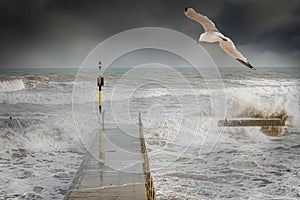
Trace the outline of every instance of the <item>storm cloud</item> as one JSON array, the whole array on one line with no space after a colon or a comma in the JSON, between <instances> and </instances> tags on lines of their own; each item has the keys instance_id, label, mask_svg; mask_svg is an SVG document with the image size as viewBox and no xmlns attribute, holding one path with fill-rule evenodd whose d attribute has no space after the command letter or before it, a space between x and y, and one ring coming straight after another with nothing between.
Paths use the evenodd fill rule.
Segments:
<instances>
[{"instance_id":1,"label":"storm cloud","mask_svg":"<svg viewBox=\"0 0 300 200\"><path fill-rule=\"evenodd\" d=\"M0 0L0 67L78 67L87 54L100 42L115 34L129 29L141 27L162 27L176 30L196 39L203 30L200 25L186 18L183 13L183 7L193 7L198 11L212 19L220 30L226 35L231 37L241 51L245 54L254 65L261 66L279 66L298 65L300 60L300 33L300 0L266 0L262 1L248 0L241 1L237 0L197 0L185 1L163 0L89 0L85 1L77 0ZM223 65L239 65L232 61L215 45L204 45L208 52L212 54L218 64Z\"/></svg>"}]
</instances>

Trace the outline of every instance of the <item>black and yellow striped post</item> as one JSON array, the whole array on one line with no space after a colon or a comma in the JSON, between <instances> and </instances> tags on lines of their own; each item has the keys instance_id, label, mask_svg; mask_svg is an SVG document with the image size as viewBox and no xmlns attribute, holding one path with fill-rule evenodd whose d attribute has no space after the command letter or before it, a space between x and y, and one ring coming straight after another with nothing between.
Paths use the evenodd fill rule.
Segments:
<instances>
[{"instance_id":1,"label":"black and yellow striped post","mask_svg":"<svg viewBox=\"0 0 300 200\"><path fill-rule=\"evenodd\" d=\"M100 176L100 180L102 183L103 179L103 170L104 172L103 166L104 168L103 159L103 139L104 121L104 115L105 111L102 112L102 86L104 86L104 79L101 72L102 64L100 60L99 62L99 66L98 66L100 73L98 77L97 78L97 85L99 89L98 94L98 100L99 110L102 115L102 130L100 131L99 140L99 145L100 159L100 163L99 161L101 171Z\"/></svg>"},{"instance_id":2,"label":"black and yellow striped post","mask_svg":"<svg viewBox=\"0 0 300 200\"><path fill-rule=\"evenodd\" d=\"M102 100L102 88L100 87L104 86L104 79L101 74L97 77L97 84L99 88L99 102L98 100L99 106L99 110L101 114ZM99 69L101 69L100 67L99 65Z\"/></svg>"}]
</instances>

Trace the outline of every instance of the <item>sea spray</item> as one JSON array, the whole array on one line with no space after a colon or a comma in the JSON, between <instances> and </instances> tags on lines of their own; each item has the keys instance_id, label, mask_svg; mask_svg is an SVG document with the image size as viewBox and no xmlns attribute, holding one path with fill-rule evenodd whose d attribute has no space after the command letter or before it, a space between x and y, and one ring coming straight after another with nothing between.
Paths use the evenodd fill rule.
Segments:
<instances>
[{"instance_id":1,"label":"sea spray","mask_svg":"<svg viewBox=\"0 0 300 200\"><path fill-rule=\"evenodd\" d=\"M240 90L234 90L235 92L230 91L227 96L227 113L229 118L279 118L287 120L292 125L297 126L295 119L299 119L299 109L295 109L300 105L298 105L299 97L299 87L287 87L284 89L264 87L257 87L256 89L241 88ZM286 91L282 95L279 91ZM262 90L266 92L262 94ZM255 89L258 91L255 93Z\"/></svg>"},{"instance_id":2,"label":"sea spray","mask_svg":"<svg viewBox=\"0 0 300 200\"><path fill-rule=\"evenodd\" d=\"M299 79L296 72L285 68L286 73L282 73L282 69L270 68L249 73L236 69L232 70L225 68L231 72L224 79L225 85L224 92L220 88L211 88L212 92L202 85L203 80L193 72L185 71L194 90L182 87L182 83L177 78L163 72L151 74L151 69L140 76L167 80L174 85L174 90L170 91L163 87L143 87L131 96L124 91L122 98L112 99L113 88L123 72L109 72L105 77L107 81L104 92L105 123L115 123L110 107L116 99L121 105L129 105L130 117L121 122L137 123L138 112L142 112L142 119L145 129L145 135L157 197L161 199L240 199L275 198L290 199L299 197L299 133L300 127L296 124L299 114ZM21 198L62 199L71 182L85 154L83 145L99 131L99 123L96 92L96 79L74 83L74 75L48 73L41 75L18 75L0 80L22 79L26 88L11 92L0 92L0 118L7 121L11 115L13 119L20 120L21 129L18 124L1 126L0 133L1 158L0 163L1 179L0 198ZM263 135L259 127L222 128L216 127L218 119L215 115L210 99L211 94L222 96L225 92L226 100L223 105L228 109L225 117L279 116L286 113L289 117L285 129L289 133L276 138ZM138 75L129 80L136 88L145 82ZM79 95L87 88L95 92L89 96ZM80 86L79 90L72 94L73 85ZM77 121L72 119L73 114L82 116ZM176 101L176 97L183 99L183 106ZM72 111L72 97L74 106L79 110ZM116 113L124 113L124 106ZM242 80L234 81L240 76ZM254 79L248 76L261 77ZM27 119L33 123L25 123ZM184 114L181 118L181 108Z\"/></svg>"},{"instance_id":3,"label":"sea spray","mask_svg":"<svg viewBox=\"0 0 300 200\"><path fill-rule=\"evenodd\" d=\"M20 90L25 89L25 86L22 80L23 79L13 79L11 80L7 80L1 81L0 79L0 92L11 92Z\"/></svg>"}]
</instances>

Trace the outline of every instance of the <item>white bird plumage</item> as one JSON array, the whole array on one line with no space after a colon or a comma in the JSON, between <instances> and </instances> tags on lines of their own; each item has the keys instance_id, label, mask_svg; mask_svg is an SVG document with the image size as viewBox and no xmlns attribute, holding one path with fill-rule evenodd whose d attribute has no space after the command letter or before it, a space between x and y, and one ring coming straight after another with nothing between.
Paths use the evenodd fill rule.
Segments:
<instances>
[{"instance_id":1,"label":"white bird plumage","mask_svg":"<svg viewBox=\"0 0 300 200\"><path fill-rule=\"evenodd\" d=\"M234 44L231 39L225 36L221 33L219 31L211 20L205 16L198 13L192 8L185 8L184 13L187 17L199 23L203 26L205 32L201 34L199 39L198 42L206 42L210 43L219 42L220 47L230 56L237 60L251 69L255 70L255 69L247 60L236 48Z\"/></svg>"}]
</instances>

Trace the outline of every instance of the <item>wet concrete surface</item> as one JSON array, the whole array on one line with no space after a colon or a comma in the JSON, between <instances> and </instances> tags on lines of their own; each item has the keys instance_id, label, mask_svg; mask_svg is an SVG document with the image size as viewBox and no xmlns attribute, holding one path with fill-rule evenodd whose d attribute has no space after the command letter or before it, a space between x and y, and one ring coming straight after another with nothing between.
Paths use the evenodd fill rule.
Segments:
<instances>
[{"instance_id":1,"label":"wet concrete surface","mask_svg":"<svg viewBox=\"0 0 300 200\"><path fill-rule=\"evenodd\" d=\"M105 130L96 137L92 145L91 150L87 155L80 167L72 184L64 199L68 200L75 199L133 199L140 199L138 200L147 199L145 184L145 179L143 165L144 161L141 151L141 143L139 137L139 131L137 126L134 125L130 126L121 127L112 126L106 127Z\"/></svg>"}]
</instances>

